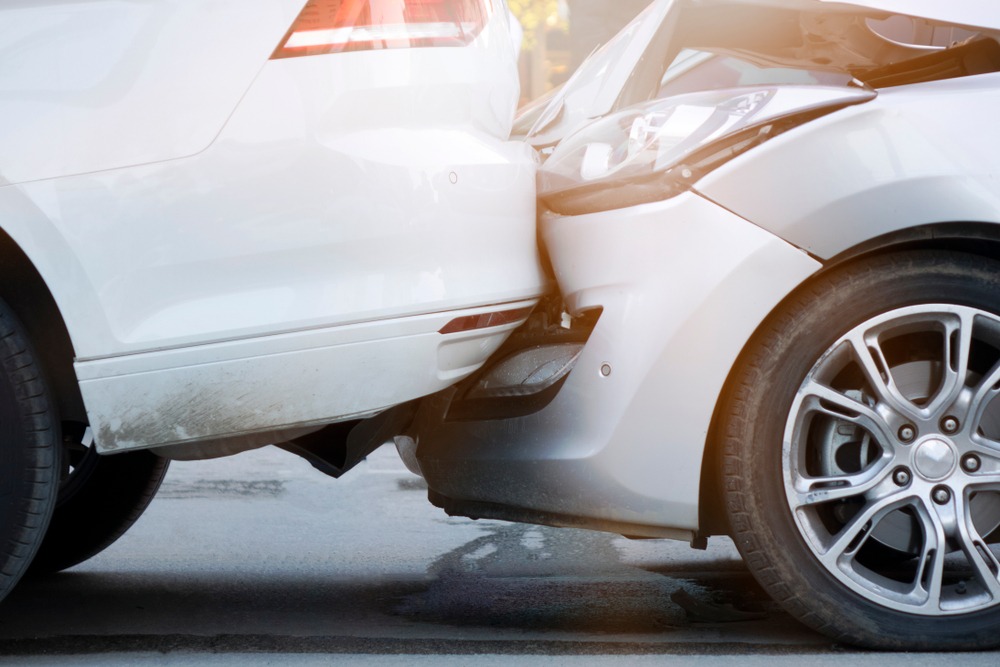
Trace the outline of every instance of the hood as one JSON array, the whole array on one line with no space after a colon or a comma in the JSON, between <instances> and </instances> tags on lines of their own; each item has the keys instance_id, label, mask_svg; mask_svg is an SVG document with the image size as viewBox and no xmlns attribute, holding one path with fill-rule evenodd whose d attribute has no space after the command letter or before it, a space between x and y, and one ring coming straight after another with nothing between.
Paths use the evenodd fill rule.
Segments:
<instances>
[{"instance_id":1,"label":"hood","mask_svg":"<svg viewBox=\"0 0 1000 667\"><path fill-rule=\"evenodd\" d=\"M990 30L1000 30L1000 5L994 2L973 1L945 2L938 0L874 0L851 2L834 2L834 0L818 0L824 4L831 5L835 4L892 15L898 15L924 19L938 23L975 28L984 28Z\"/></svg>"},{"instance_id":2,"label":"hood","mask_svg":"<svg viewBox=\"0 0 1000 667\"><path fill-rule=\"evenodd\" d=\"M536 147L552 145L585 122L654 97L667 73L667 65L689 66L676 57L686 50L736 56L757 65L844 73L857 76L940 50L934 42L946 34L966 38L980 34L994 37L1000 33L1000 3L929 0L859 0L853 3L825 0L656 0L613 38L586 59L538 117L527 138ZM888 36L910 31L915 39L902 40Z\"/></svg>"}]
</instances>

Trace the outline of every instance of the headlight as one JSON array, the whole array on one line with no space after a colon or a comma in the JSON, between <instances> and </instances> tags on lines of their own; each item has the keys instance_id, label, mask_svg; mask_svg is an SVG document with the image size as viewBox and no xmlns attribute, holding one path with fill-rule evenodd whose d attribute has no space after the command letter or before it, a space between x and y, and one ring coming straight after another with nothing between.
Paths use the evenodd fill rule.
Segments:
<instances>
[{"instance_id":1,"label":"headlight","mask_svg":"<svg viewBox=\"0 0 1000 667\"><path fill-rule=\"evenodd\" d=\"M865 102L877 96L871 89L819 86L774 86L703 91L648 102L600 119L561 141L539 171L539 195L551 211L567 215L608 210L666 199L681 192L706 173L743 152L788 129L845 106Z\"/></svg>"}]
</instances>

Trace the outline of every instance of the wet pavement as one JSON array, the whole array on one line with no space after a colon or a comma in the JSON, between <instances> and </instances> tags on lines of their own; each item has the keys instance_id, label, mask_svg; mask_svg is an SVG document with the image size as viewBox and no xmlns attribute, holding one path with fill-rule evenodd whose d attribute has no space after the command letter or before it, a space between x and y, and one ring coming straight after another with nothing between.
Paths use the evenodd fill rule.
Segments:
<instances>
[{"instance_id":1,"label":"wet pavement","mask_svg":"<svg viewBox=\"0 0 1000 667\"><path fill-rule=\"evenodd\" d=\"M707 551L696 551L679 542L629 539L601 533L448 517L428 503L422 481L405 471L392 449L382 449L342 480L330 480L293 456L271 448L215 461L174 464L157 499L132 531L102 554L64 573L25 580L0 607L0 655L43 664L109 664L224 664L227 656L244 664L310 664L309 657L335 654L365 665L366 657L451 656L459 664L502 657L537 656L618 660L630 657L741 659L787 658L797 664L844 662L856 653L804 628L771 603L749 575L728 539L712 538ZM969 664L996 664L997 654L977 654Z\"/></svg>"}]
</instances>

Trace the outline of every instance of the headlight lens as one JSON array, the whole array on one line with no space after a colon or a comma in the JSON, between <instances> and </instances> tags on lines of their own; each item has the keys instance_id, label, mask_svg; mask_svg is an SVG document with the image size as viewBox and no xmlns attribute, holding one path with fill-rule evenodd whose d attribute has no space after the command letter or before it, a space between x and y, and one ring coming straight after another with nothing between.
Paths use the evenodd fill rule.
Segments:
<instances>
[{"instance_id":1,"label":"headlight lens","mask_svg":"<svg viewBox=\"0 0 1000 667\"><path fill-rule=\"evenodd\" d=\"M552 211L569 215L612 209L666 199L686 189L695 180L735 156L792 127L845 106L868 101L877 95L870 89L823 86L775 86L704 91L648 102L600 119L561 141L539 172L539 196Z\"/></svg>"}]
</instances>

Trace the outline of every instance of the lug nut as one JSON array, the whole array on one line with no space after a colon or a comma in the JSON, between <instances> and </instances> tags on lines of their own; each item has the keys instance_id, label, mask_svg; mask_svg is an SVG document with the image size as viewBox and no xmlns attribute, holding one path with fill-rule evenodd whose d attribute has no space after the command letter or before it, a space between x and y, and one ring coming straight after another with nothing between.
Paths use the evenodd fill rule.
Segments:
<instances>
[{"instance_id":1,"label":"lug nut","mask_svg":"<svg viewBox=\"0 0 1000 667\"><path fill-rule=\"evenodd\" d=\"M969 454L962 458L961 466L967 472L975 472L979 470L981 466L981 462L978 456L974 454Z\"/></svg>"},{"instance_id":2,"label":"lug nut","mask_svg":"<svg viewBox=\"0 0 1000 667\"><path fill-rule=\"evenodd\" d=\"M910 425L904 425L899 429L898 436L901 441L905 443L911 442L916 436L916 431L914 427Z\"/></svg>"},{"instance_id":3,"label":"lug nut","mask_svg":"<svg viewBox=\"0 0 1000 667\"><path fill-rule=\"evenodd\" d=\"M942 420L941 425L943 431L950 434L956 432L959 428L959 424L958 420L953 417L947 417Z\"/></svg>"},{"instance_id":4,"label":"lug nut","mask_svg":"<svg viewBox=\"0 0 1000 667\"><path fill-rule=\"evenodd\" d=\"M949 502L951 498L951 493L946 487L937 487L932 492L932 498L934 502L940 505L943 505Z\"/></svg>"},{"instance_id":5,"label":"lug nut","mask_svg":"<svg viewBox=\"0 0 1000 667\"><path fill-rule=\"evenodd\" d=\"M911 477L909 471L904 468L898 468L893 474L893 480L897 485L901 487L905 486L910 483Z\"/></svg>"}]
</instances>

